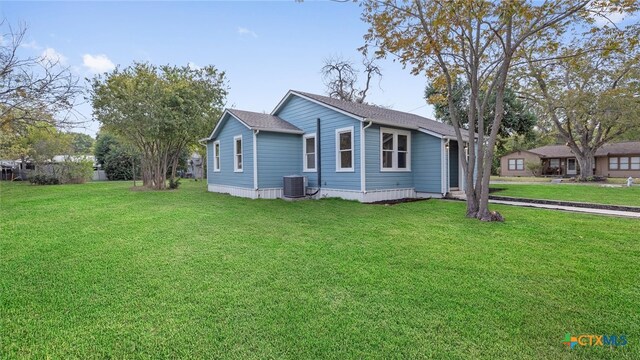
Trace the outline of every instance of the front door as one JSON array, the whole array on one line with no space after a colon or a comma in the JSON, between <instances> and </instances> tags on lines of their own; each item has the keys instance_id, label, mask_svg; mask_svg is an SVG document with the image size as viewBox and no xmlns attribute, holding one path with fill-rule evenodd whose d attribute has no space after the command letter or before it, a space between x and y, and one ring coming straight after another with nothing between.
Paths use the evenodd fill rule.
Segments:
<instances>
[{"instance_id":1,"label":"front door","mask_svg":"<svg viewBox=\"0 0 640 360\"><path fill-rule=\"evenodd\" d=\"M577 168L576 159L574 158L568 158L567 161L567 175L576 175L577 173Z\"/></svg>"}]
</instances>

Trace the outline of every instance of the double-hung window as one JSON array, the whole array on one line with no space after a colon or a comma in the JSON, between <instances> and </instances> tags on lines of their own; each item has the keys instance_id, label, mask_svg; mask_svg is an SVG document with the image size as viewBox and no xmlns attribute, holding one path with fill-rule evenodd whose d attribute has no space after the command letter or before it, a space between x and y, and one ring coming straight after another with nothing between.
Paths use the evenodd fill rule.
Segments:
<instances>
[{"instance_id":1,"label":"double-hung window","mask_svg":"<svg viewBox=\"0 0 640 360\"><path fill-rule=\"evenodd\" d=\"M352 127L336 129L336 172L354 172L354 128Z\"/></svg>"},{"instance_id":2,"label":"double-hung window","mask_svg":"<svg viewBox=\"0 0 640 360\"><path fill-rule=\"evenodd\" d=\"M523 171L524 169L524 159L520 158L522 159L509 159L508 162L508 170L513 171Z\"/></svg>"},{"instance_id":3,"label":"double-hung window","mask_svg":"<svg viewBox=\"0 0 640 360\"><path fill-rule=\"evenodd\" d=\"M630 157L630 169L633 170L640 170L640 156Z\"/></svg>"},{"instance_id":4,"label":"double-hung window","mask_svg":"<svg viewBox=\"0 0 640 360\"><path fill-rule=\"evenodd\" d=\"M239 135L234 137L234 171L237 172L242 172L243 170L243 152L242 135Z\"/></svg>"},{"instance_id":5,"label":"double-hung window","mask_svg":"<svg viewBox=\"0 0 640 360\"><path fill-rule=\"evenodd\" d=\"M213 143L213 171L218 172L220 171L220 141L218 140Z\"/></svg>"},{"instance_id":6,"label":"double-hung window","mask_svg":"<svg viewBox=\"0 0 640 360\"><path fill-rule=\"evenodd\" d=\"M410 143L411 139L409 131L384 128L380 128L381 154L381 171L410 171L410 166L411 160L410 155Z\"/></svg>"},{"instance_id":7,"label":"double-hung window","mask_svg":"<svg viewBox=\"0 0 640 360\"><path fill-rule=\"evenodd\" d=\"M316 154L316 134L314 133L305 135L304 134L303 141L303 172L315 172L317 159Z\"/></svg>"}]
</instances>

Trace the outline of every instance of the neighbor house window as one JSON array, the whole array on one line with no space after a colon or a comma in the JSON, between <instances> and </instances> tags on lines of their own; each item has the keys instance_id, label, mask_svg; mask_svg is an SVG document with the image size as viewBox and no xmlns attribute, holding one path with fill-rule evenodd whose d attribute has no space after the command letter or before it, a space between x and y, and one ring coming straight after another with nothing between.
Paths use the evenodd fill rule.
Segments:
<instances>
[{"instance_id":1,"label":"neighbor house window","mask_svg":"<svg viewBox=\"0 0 640 360\"><path fill-rule=\"evenodd\" d=\"M622 170L628 170L629 168L629 158L627 157L620 157L619 160L619 169Z\"/></svg>"},{"instance_id":2,"label":"neighbor house window","mask_svg":"<svg viewBox=\"0 0 640 360\"><path fill-rule=\"evenodd\" d=\"M234 138L234 171L237 172L242 172L243 170L243 165L242 140L242 136L240 135L235 137Z\"/></svg>"},{"instance_id":3,"label":"neighbor house window","mask_svg":"<svg viewBox=\"0 0 640 360\"><path fill-rule=\"evenodd\" d=\"M316 172L316 137L315 133L313 134L308 134L303 137L303 171L308 172Z\"/></svg>"},{"instance_id":4,"label":"neighbor house window","mask_svg":"<svg viewBox=\"0 0 640 360\"><path fill-rule=\"evenodd\" d=\"M552 168L559 168L560 166L560 160L558 159L550 159L549 163L549 167Z\"/></svg>"},{"instance_id":5,"label":"neighbor house window","mask_svg":"<svg viewBox=\"0 0 640 360\"><path fill-rule=\"evenodd\" d=\"M524 169L524 159L509 159L508 164L508 170L513 171L523 171Z\"/></svg>"},{"instance_id":6,"label":"neighbor house window","mask_svg":"<svg viewBox=\"0 0 640 360\"><path fill-rule=\"evenodd\" d=\"M354 144L354 135L353 137L354 130L355 129L352 127L336 129L336 171L340 172L343 171L354 171L354 158L353 154Z\"/></svg>"},{"instance_id":7,"label":"neighbor house window","mask_svg":"<svg viewBox=\"0 0 640 360\"><path fill-rule=\"evenodd\" d=\"M410 132L401 130L382 128L380 129L381 143L381 171L410 171Z\"/></svg>"},{"instance_id":8,"label":"neighbor house window","mask_svg":"<svg viewBox=\"0 0 640 360\"><path fill-rule=\"evenodd\" d=\"M610 157L609 160L609 169L612 170L618 170L618 158L616 157Z\"/></svg>"},{"instance_id":9,"label":"neighbor house window","mask_svg":"<svg viewBox=\"0 0 640 360\"><path fill-rule=\"evenodd\" d=\"M214 142L213 147L213 171L219 172L220 170L220 142L219 140Z\"/></svg>"},{"instance_id":10,"label":"neighbor house window","mask_svg":"<svg viewBox=\"0 0 640 360\"><path fill-rule=\"evenodd\" d=\"M640 170L640 156L635 156L637 157L631 157L630 160L630 169L633 170Z\"/></svg>"}]
</instances>

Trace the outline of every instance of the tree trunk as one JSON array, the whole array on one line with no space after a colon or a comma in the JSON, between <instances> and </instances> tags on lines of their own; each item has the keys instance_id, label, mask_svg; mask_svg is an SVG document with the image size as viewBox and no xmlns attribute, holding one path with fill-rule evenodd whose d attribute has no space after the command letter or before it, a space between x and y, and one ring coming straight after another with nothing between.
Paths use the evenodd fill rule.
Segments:
<instances>
[{"instance_id":1,"label":"tree trunk","mask_svg":"<svg viewBox=\"0 0 640 360\"><path fill-rule=\"evenodd\" d=\"M588 178L594 176L593 167L594 161L594 157L590 152L584 156L575 155L580 168L580 173L578 179L581 181L587 181Z\"/></svg>"}]
</instances>

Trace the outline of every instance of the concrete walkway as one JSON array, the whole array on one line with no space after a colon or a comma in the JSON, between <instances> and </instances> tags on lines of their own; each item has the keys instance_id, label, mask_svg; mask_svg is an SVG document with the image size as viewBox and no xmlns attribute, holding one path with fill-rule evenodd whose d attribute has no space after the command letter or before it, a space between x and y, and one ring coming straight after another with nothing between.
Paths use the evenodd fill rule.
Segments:
<instances>
[{"instance_id":1,"label":"concrete walkway","mask_svg":"<svg viewBox=\"0 0 640 360\"><path fill-rule=\"evenodd\" d=\"M581 207L553 204L543 204L526 202L507 200L496 200L490 199L489 202L495 204L509 205L516 206L537 208L572 212L585 213L597 215L612 216L633 218L640 219L640 212L627 211L602 209L585 207ZM466 200L466 195L460 191L451 192L451 198L458 200Z\"/></svg>"},{"instance_id":2,"label":"concrete walkway","mask_svg":"<svg viewBox=\"0 0 640 360\"><path fill-rule=\"evenodd\" d=\"M496 200L489 200L490 203L527 207L539 208L555 210L593 214L598 215L613 216L635 218L640 219L640 212L625 211L601 209L578 207L558 205L542 204L530 203L514 201Z\"/></svg>"}]
</instances>

